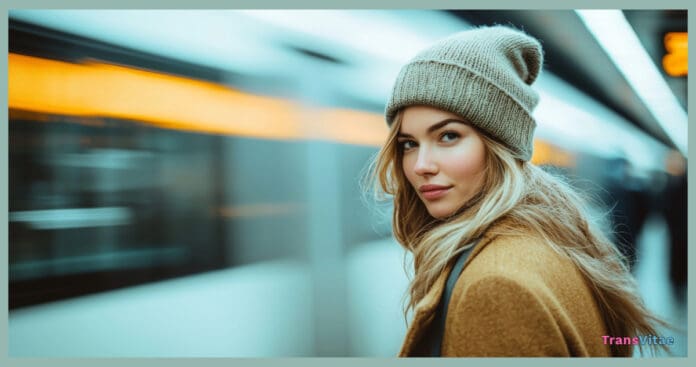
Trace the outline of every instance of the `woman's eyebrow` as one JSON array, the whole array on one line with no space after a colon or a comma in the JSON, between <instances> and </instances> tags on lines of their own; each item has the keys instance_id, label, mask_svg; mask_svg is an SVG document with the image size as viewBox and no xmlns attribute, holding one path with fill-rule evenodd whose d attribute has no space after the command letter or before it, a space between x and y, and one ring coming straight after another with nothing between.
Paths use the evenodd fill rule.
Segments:
<instances>
[{"instance_id":1,"label":"woman's eyebrow","mask_svg":"<svg viewBox=\"0 0 696 367\"><path fill-rule=\"evenodd\" d=\"M450 124L451 123L458 123L467 124L466 122L461 120L448 118L432 125L427 129L427 133L429 134L441 128L446 125ZM405 133L399 132L398 137L408 137L412 138L413 136L407 133Z\"/></svg>"}]
</instances>

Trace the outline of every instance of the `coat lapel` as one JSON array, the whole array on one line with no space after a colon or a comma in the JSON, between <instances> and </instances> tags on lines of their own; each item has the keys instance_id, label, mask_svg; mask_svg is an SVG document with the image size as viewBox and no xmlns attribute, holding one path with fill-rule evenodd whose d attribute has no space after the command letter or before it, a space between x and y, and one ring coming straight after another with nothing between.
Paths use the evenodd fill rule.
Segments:
<instances>
[{"instance_id":1,"label":"coat lapel","mask_svg":"<svg viewBox=\"0 0 696 367\"><path fill-rule=\"evenodd\" d=\"M407 331L407 333L399 354L400 357L413 356L427 356L427 349L423 349L422 341L433 319L438 304L443 292L446 279L452 264L449 264L436 280L428 292L415 307L413 320Z\"/></svg>"}]
</instances>

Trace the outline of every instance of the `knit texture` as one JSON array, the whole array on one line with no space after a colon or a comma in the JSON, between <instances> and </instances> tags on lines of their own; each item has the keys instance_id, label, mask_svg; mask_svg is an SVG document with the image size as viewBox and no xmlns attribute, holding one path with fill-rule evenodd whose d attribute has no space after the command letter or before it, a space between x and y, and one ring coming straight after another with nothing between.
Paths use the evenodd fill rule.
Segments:
<instances>
[{"instance_id":1,"label":"knit texture","mask_svg":"<svg viewBox=\"0 0 696 367\"><path fill-rule=\"evenodd\" d=\"M441 40L418 54L400 70L385 111L387 124L391 126L398 111L405 107L413 105L427 105L457 114L493 138L500 141L513 151L518 158L526 161L532 158L533 146L533 135L537 124L531 114L538 102L538 93L532 89L531 85L539 75L543 61L542 47L537 40L520 31L505 26L492 26L460 32Z\"/></svg>"}]
</instances>

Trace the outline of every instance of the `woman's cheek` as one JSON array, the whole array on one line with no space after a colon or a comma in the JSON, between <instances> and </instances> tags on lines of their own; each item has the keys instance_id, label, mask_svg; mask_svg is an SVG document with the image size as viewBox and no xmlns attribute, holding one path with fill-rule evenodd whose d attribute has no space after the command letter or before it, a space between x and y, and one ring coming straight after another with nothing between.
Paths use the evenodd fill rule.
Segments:
<instances>
[{"instance_id":1,"label":"woman's cheek","mask_svg":"<svg viewBox=\"0 0 696 367\"><path fill-rule=\"evenodd\" d=\"M454 175L461 178L474 178L483 170L483 154L477 149L470 149L476 147L464 146L460 149L458 149L448 161L449 171Z\"/></svg>"}]
</instances>

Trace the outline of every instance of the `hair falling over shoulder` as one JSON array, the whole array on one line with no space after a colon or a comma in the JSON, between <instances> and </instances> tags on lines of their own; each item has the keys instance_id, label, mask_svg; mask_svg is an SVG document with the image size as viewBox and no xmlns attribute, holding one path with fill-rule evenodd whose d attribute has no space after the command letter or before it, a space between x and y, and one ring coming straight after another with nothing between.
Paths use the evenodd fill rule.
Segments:
<instances>
[{"instance_id":1,"label":"hair falling over shoulder","mask_svg":"<svg viewBox=\"0 0 696 367\"><path fill-rule=\"evenodd\" d=\"M667 323L648 310L638 292L637 284L626 264L626 260L617 247L600 229L600 220L591 217L587 201L564 179L551 174L532 164L518 160L504 146L484 135L486 150L486 176L481 193L448 218L438 219L431 217L415 191L408 182L400 165L402 157L396 140L402 117L397 115L385 144L369 167L363 183L379 202L393 198L393 230L395 238L413 257L414 275L408 290L408 300L404 312L414 309L450 261L474 239L483 234L495 222L505 224L495 226L496 234L530 235L541 238L556 252L567 257L576 264L592 289L606 323L609 335L633 336L644 335L657 335L656 326L669 327ZM616 356L630 356L634 350L628 346L612 345L612 354ZM658 347L652 344L651 349L654 353Z\"/></svg>"}]
</instances>

